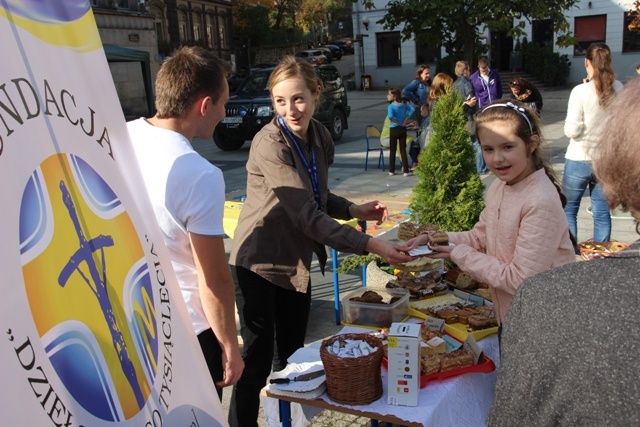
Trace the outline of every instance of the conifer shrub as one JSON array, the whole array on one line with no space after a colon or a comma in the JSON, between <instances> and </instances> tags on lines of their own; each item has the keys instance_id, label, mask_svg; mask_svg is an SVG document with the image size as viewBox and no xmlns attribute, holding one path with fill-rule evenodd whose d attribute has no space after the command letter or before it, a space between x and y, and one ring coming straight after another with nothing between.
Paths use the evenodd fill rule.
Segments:
<instances>
[{"instance_id":1,"label":"conifer shrub","mask_svg":"<svg viewBox=\"0 0 640 427\"><path fill-rule=\"evenodd\" d=\"M466 120L463 108L463 99L457 90L450 89L446 94L440 97L434 108L431 118L431 125L434 131L426 148L420 155L418 167L415 172L420 179L413 190L410 207L414 221L420 224L437 224L443 231L461 231L470 230L476 223L484 206L484 186L475 168L475 152L466 128Z\"/></svg>"}]
</instances>

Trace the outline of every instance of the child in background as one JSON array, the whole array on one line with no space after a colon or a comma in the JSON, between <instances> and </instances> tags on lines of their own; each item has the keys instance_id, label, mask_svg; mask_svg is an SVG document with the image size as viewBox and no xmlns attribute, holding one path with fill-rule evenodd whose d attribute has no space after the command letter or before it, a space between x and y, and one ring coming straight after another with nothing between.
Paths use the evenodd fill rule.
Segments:
<instances>
[{"instance_id":1,"label":"child in background","mask_svg":"<svg viewBox=\"0 0 640 427\"><path fill-rule=\"evenodd\" d=\"M411 117L415 110L413 106L403 101L400 89L396 88L392 88L388 90L387 98L390 102L387 114L390 121L390 158L389 175L394 175L395 171L396 161L395 163L396 148L399 143L403 172L405 177L413 175L409 168L406 146L407 134L407 130L406 126L411 122Z\"/></svg>"},{"instance_id":2,"label":"child in background","mask_svg":"<svg viewBox=\"0 0 640 427\"><path fill-rule=\"evenodd\" d=\"M476 116L477 136L480 142L485 161L497 178L488 190L486 197L486 205L478 222L471 231L447 233L452 246L436 246L432 257L449 259L478 280L489 284L493 302L500 327L499 336L514 294L524 280L541 272L575 261L575 255L563 206L565 200L550 167L542 159L540 124L537 115L526 109L517 101L504 103L499 101L488 106ZM427 242L427 235L421 235L408 241L400 250L408 251Z\"/></svg>"},{"instance_id":3,"label":"child in background","mask_svg":"<svg viewBox=\"0 0 640 427\"><path fill-rule=\"evenodd\" d=\"M421 124L420 122L420 131L418 137L411 143L410 154L413 164L413 169L418 168L418 160L420 152L424 151L429 141L432 132L432 128L430 126L430 120L428 104L425 104L420 107Z\"/></svg>"}]
</instances>

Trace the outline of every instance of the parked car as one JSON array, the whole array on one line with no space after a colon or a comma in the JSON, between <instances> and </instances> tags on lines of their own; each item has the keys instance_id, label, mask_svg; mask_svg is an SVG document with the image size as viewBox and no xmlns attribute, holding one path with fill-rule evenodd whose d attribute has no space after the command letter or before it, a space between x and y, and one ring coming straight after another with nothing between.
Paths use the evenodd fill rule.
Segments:
<instances>
[{"instance_id":1,"label":"parked car","mask_svg":"<svg viewBox=\"0 0 640 427\"><path fill-rule=\"evenodd\" d=\"M330 64L331 64L334 58L332 51L327 47L325 46L319 46L317 49L321 50L322 54L324 54L327 58L327 63Z\"/></svg>"},{"instance_id":2,"label":"parked car","mask_svg":"<svg viewBox=\"0 0 640 427\"><path fill-rule=\"evenodd\" d=\"M234 93L238 89L249 73L249 70L243 69L236 72L230 75L227 79L230 93Z\"/></svg>"},{"instance_id":3,"label":"parked car","mask_svg":"<svg viewBox=\"0 0 640 427\"><path fill-rule=\"evenodd\" d=\"M313 49L309 50L305 50L297 52L294 56L302 58L315 65L324 64L328 63L327 57L323 54L321 50L317 49Z\"/></svg>"},{"instance_id":4,"label":"parked car","mask_svg":"<svg viewBox=\"0 0 640 427\"><path fill-rule=\"evenodd\" d=\"M338 40L333 42L334 45L336 45L341 48L344 54L354 54L354 49L353 44L351 41L347 40Z\"/></svg>"},{"instance_id":5,"label":"parked car","mask_svg":"<svg viewBox=\"0 0 640 427\"><path fill-rule=\"evenodd\" d=\"M239 150L246 140L251 140L259 130L273 118L274 112L269 92L269 78L275 67L261 69L253 69L236 93L226 105L226 115L217 126L214 132L213 137L216 146L224 151ZM340 140L348 126L348 120L351 110L348 102L346 88L338 70L334 65L320 65L315 67L317 73L323 82L324 88L320 105L313 116L328 128L334 140Z\"/></svg>"},{"instance_id":6,"label":"parked car","mask_svg":"<svg viewBox=\"0 0 640 427\"><path fill-rule=\"evenodd\" d=\"M343 55L343 51L342 50L339 46L335 45L331 45L321 46L322 48L326 48L330 50L332 55L333 60L334 59L339 60L341 59Z\"/></svg>"}]
</instances>

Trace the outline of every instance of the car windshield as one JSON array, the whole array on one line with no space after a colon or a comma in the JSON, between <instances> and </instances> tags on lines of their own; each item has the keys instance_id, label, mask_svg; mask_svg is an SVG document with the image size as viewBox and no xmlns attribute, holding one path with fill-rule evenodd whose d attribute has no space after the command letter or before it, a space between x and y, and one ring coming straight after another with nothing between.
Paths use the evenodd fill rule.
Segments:
<instances>
[{"instance_id":1,"label":"car windshield","mask_svg":"<svg viewBox=\"0 0 640 427\"><path fill-rule=\"evenodd\" d=\"M260 95L267 96L269 95L269 79L271 72L255 72L250 74L238 91L237 94L240 96L256 96Z\"/></svg>"}]
</instances>

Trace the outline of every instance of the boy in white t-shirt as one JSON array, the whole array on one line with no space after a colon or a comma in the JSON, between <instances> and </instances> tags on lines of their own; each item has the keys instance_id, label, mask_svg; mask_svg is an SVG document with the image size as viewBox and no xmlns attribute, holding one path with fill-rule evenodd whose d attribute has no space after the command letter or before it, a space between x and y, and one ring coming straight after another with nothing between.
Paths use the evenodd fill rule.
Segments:
<instances>
[{"instance_id":1,"label":"boy in white t-shirt","mask_svg":"<svg viewBox=\"0 0 640 427\"><path fill-rule=\"evenodd\" d=\"M225 115L225 105L230 97L226 77L230 70L228 64L204 49L196 47L185 47L178 50L163 63L156 80L156 115L150 119L141 118L128 123L129 132L144 181L166 244L170 252L173 267L193 325L219 396L222 397L222 387L236 384L245 366L239 350L235 320L235 292L226 257L223 239L225 235L222 224L224 208L225 190L222 172L193 150L191 142L194 137L210 138L216 125Z\"/></svg>"}]
</instances>

